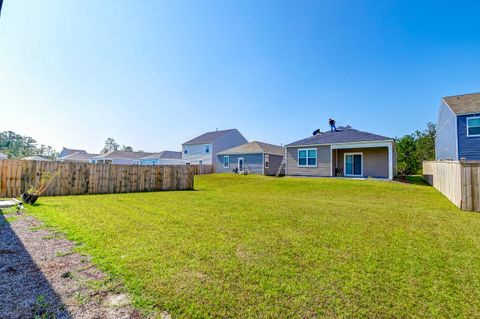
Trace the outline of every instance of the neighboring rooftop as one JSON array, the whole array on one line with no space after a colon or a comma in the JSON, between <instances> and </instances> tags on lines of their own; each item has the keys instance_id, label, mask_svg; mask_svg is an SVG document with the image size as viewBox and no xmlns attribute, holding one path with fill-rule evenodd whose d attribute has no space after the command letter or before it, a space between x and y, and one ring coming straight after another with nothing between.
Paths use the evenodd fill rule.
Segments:
<instances>
[{"instance_id":1,"label":"neighboring rooftop","mask_svg":"<svg viewBox=\"0 0 480 319\"><path fill-rule=\"evenodd\" d=\"M286 147L293 146L313 145L332 144L340 143L357 142L379 141L390 140L394 140L392 138L371 133L357 130L348 126L346 127L338 127L337 131L333 132L329 131L317 134L301 140L286 145Z\"/></svg>"},{"instance_id":2,"label":"neighboring rooftop","mask_svg":"<svg viewBox=\"0 0 480 319\"><path fill-rule=\"evenodd\" d=\"M458 115L476 113L480 113L480 93L473 93L469 94L459 95L453 96L443 97L443 99L449 106L453 111L455 113Z\"/></svg>"},{"instance_id":3,"label":"neighboring rooftop","mask_svg":"<svg viewBox=\"0 0 480 319\"><path fill-rule=\"evenodd\" d=\"M154 153L141 152L137 152L117 151L114 151L96 156L93 158L114 159L126 159L137 160L139 159L153 154Z\"/></svg>"},{"instance_id":4,"label":"neighboring rooftop","mask_svg":"<svg viewBox=\"0 0 480 319\"><path fill-rule=\"evenodd\" d=\"M75 153L88 153L84 150L78 149L71 149L63 147L62 151L59 154L59 158L74 154Z\"/></svg>"},{"instance_id":5,"label":"neighboring rooftop","mask_svg":"<svg viewBox=\"0 0 480 319\"><path fill-rule=\"evenodd\" d=\"M94 154L88 153L85 151L78 151L80 152L73 153L69 155L61 157L58 158L59 161L83 161L88 162L89 159L95 157L99 155L100 154Z\"/></svg>"},{"instance_id":6,"label":"neighboring rooftop","mask_svg":"<svg viewBox=\"0 0 480 319\"><path fill-rule=\"evenodd\" d=\"M209 143L233 131L237 131L238 133L238 130L234 129L227 129L229 130L224 130L209 132L203 134L199 136L184 143L182 144L198 144Z\"/></svg>"},{"instance_id":7,"label":"neighboring rooftop","mask_svg":"<svg viewBox=\"0 0 480 319\"><path fill-rule=\"evenodd\" d=\"M173 151L162 151L164 152L156 153L140 158L143 160L165 159L182 159L182 154L181 152Z\"/></svg>"},{"instance_id":8,"label":"neighboring rooftop","mask_svg":"<svg viewBox=\"0 0 480 319\"><path fill-rule=\"evenodd\" d=\"M263 153L277 155L284 155L285 151L283 147L271 144L261 142L257 141L252 142L248 143L229 149L223 151L218 153L218 155L244 154L254 154Z\"/></svg>"}]
</instances>

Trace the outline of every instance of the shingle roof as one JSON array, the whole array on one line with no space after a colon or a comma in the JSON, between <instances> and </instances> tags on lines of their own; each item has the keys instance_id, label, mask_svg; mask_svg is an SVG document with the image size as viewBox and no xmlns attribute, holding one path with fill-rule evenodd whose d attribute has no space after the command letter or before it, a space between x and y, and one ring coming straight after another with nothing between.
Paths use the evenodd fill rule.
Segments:
<instances>
[{"instance_id":1,"label":"shingle roof","mask_svg":"<svg viewBox=\"0 0 480 319\"><path fill-rule=\"evenodd\" d=\"M60 157L59 156L59 160L70 160L74 161L76 160L80 161L84 160L86 161L90 159L91 158L99 156L99 154L95 154L87 153L84 151L80 151L66 156Z\"/></svg>"},{"instance_id":2,"label":"shingle roof","mask_svg":"<svg viewBox=\"0 0 480 319\"><path fill-rule=\"evenodd\" d=\"M472 93L468 94L453 96L443 97L443 99L449 106L453 111L455 113L458 115L476 113L480 113L480 93Z\"/></svg>"},{"instance_id":3,"label":"shingle roof","mask_svg":"<svg viewBox=\"0 0 480 319\"><path fill-rule=\"evenodd\" d=\"M182 158L182 154L181 152L171 151L162 151L164 152L157 153L147 156L140 158L143 160L163 159L180 159Z\"/></svg>"},{"instance_id":4,"label":"shingle roof","mask_svg":"<svg viewBox=\"0 0 480 319\"><path fill-rule=\"evenodd\" d=\"M229 130L224 130L218 131L208 132L201 135L182 144L196 144L209 143L233 131L238 131L235 129L227 129Z\"/></svg>"},{"instance_id":5,"label":"shingle roof","mask_svg":"<svg viewBox=\"0 0 480 319\"><path fill-rule=\"evenodd\" d=\"M389 140L393 140L393 138L383 136L361 131L348 127L339 127L337 132L333 132L329 131L318 134L286 145L286 147L294 146L332 144L338 143L359 142L378 141Z\"/></svg>"},{"instance_id":6,"label":"shingle roof","mask_svg":"<svg viewBox=\"0 0 480 319\"><path fill-rule=\"evenodd\" d=\"M66 148L64 147L58 156L63 157L74 154L75 153L83 152L84 153L88 153L84 150L78 149L72 149Z\"/></svg>"},{"instance_id":7,"label":"shingle roof","mask_svg":"<svg viewBox=\"0 0 480 319\"><path fill-rule=\"evenodd\" d=\"M284 156L285 152L283 147L271 144L255 141L248 143L229 149L223 151L218 153L218 155L241 154L254 154L263 153L276 155L280 155Z\"/></svg>"},{"instance_id":8,"label":"shingle roof","mask_svg":"<svg viewBox=\"0 0 480 319\"><path fill-rule=\"evenodd\" d=\"M146 156L152 155L154 153L140 152L135 152L117 151L114 151L107 153L96 156L95 157L95 158L116 159L126 159L137 160Z\"/></svg>"}]
</instances>

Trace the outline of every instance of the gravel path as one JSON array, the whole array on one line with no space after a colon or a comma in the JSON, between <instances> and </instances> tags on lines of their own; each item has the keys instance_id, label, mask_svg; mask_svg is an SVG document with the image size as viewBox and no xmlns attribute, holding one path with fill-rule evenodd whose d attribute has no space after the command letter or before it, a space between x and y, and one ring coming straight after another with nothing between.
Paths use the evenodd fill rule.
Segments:
<instances>
[{"instance_id":1,"label":"gravel path","mask_svg":"<svg viewBox=\"0 0 480 319\"><path fill-rule=\"evenodd\" d=\"M130 299L121 285L111 280L92 265L88 257L74 252L74 244L59 234L43 228L41 223L32 217L20 213L6 214L0 214L0 319L13 318L79 318L83 319L92 318L113 318L117 319L128 318L144 318L141 314L131 307Z\"/></svg>"}]
</instances>

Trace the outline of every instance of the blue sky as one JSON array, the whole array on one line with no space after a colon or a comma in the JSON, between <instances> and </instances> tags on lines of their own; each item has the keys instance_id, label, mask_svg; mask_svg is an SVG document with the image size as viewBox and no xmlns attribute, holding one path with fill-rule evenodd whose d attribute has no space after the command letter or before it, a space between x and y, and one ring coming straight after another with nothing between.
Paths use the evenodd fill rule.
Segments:
<instances>
[{"instance_id":1,"label":"blue sky","mask_svg":"<svg viewBox=\"0 0 480 319\"><path fill-rule=\"evenodd\" d=\"M5 0L0 25L0 130L11 130L34 137L40 142L59 148L63 146L85 148L92 152L100 150L107 137L146 151L177 150L182 142L208 130L238 128L248 139L280 144L307 137L316 127L326 131L328 117L334 117L339 125L349 124L356 128L394 137L403 135L424 127L427 121L435 121L440 98L444 96L480 91L480 2L476 1L229 1L128 1L90 0L76 1L54 0L43 1Z\"/></svg>"}]
</instances>

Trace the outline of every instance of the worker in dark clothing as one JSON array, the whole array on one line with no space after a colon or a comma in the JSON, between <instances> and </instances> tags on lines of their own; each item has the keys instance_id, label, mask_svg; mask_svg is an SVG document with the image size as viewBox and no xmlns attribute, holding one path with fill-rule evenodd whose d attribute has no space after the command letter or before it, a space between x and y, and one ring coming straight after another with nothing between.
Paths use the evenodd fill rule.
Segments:
<instances>
[{"instance_id":1,"label":"worker in dark clothing","mask_svg":"<svg viewBox=\"0 0 480 319\"><path fill-rule=\"evenodd\" d=\"M334 121L331 117L329 120L329 124L331 129L331 132L336 132L337 130L335 124L335 119Z\"/></svg>"}]
</instances>

